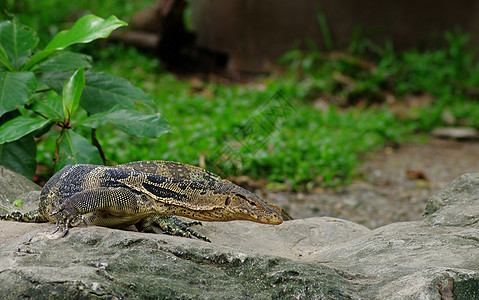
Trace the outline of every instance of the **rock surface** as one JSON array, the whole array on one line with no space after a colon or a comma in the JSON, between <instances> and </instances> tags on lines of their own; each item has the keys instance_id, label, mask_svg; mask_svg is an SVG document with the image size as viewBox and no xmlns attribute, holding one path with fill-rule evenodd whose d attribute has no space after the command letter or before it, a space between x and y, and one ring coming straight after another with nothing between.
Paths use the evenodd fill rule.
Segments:
<instances>
[{"instance_id":1,"label":"rock surface","mask_svg":"<svg viewBox=\"0 0 479 300\"><path fill-rule=\"evenodd\" d=\"M17 210L20 210L12 204L14 200L23 199L23 205L21 210L26 211L32 210L38 208L38 198L42 187L40 187L30 180L21 175L14 172L0 165L0 214L4 214L12 211L12 209Z\"/></svg>"},{"instance_id":2,"label":"rock surface","mask_svg":"<svg viewBox=\"0 0 479 300\"><path fill-rule=\"evenodd\" d=\"M479 137L479 133L475 128L467 127L445 127L443 128L438 128L432 131L432 135L440 138L461 139L476 139Z\"/></svg>"},{"instance_id":3,"label":"rock surface","mask_svg":"<svg viewBox=\"0 0 479 300\"><path fill-rule=\"evenodd\" d=\"M40 299L85 298L119 299L123 298L240 299L290 298L309 299L454 299L479 299L479 174L466 174L457 179L429 200L424 220L391 224L374 230L348 221L325 217L288 221L276 227L248 222L205 223L197 230L211 238L212 244L197 240L90 226L73 228L65 238L52 239L50 235L55 226L51 224L29 224L0 221L0 272L0 295L5 299L30 298ZM11 225L28 232L15 238L6 239L3 229ZM9 198L5 197L1 200L8 209ZM16 181L10 181L13 187Z\"/></svg>"}]
</instances>

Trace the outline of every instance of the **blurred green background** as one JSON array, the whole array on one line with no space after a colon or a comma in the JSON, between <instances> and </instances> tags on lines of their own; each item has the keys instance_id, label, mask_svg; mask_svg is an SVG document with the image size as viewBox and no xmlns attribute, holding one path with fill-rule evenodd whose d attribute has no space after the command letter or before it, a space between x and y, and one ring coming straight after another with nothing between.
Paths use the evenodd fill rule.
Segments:
<instances>
[{"instance_id":1,"label":"blurred green background","mask_svg":"<svg viewBox=\"0 0 479 300\"><path fill-rule=\"evenodd\" d=\"M301 190L316 187L335 187L347 184L357 175L355 171L365 153L387 146L397 146L407 141L423 142L432 129L442 126L464 126L479 128L479 71L475 52L468 46L468 35L458 31L444 33L444 46L427 50L395 51L391 44L377 45L366 39L354 40L348 50L331 52L320 51L312 42L307 49L293 48L280 59L278 68L268 74L249 76L247 80L225 80L219 76L175 74L168 72L154 51L144 51L118 43L97 42L87 45L76 46L73 50L89 54L94 60L94 69L125 78L152 95L159 111L169 120L171 132L157 139L134 138L111 126L96 133L111 165L140 160L171 160L201 166L226 176L245 175L252 179L266 179L271 185L289 190ZM35 30L44 44L61 30L68 28L81 16L90 13L106 18L112 14L129 23L134 13L157 1L106 1L6 0L2 9L2 19L15 19ZM51 172L55 141L48 136L39 143L39 164ZM286 103L291 109L286 113L277 107L273 115L268 115L266 104ZM190 13L187 8L184 19L188 25ZM412 99L427 99L417 105Z\"/></svg>"}]
</instances>

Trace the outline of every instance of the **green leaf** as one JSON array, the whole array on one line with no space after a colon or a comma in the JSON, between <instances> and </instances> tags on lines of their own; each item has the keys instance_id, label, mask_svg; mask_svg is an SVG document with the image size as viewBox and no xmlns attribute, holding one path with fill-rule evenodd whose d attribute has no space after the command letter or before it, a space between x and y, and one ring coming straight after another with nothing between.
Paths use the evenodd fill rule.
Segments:
<instances>
[{"instance_id":1,"label":"green leaf","mask_svg":"<svg viewBox=\"0 0 479 300\"><path fill-rule=\"evenodd\" d=\"M142 137L155 138L169 132L167 120L160 115L160 113L149 115L147 115L137 111L129 109L118 109L117 107L107 112L97 114L90 116L81 124L92 128L97 128L103 126L108 123L112 123L123 131L131 135Z\"/></svg>"},{"instance_id":2,"label":"green leaf","mask_svg":"<svg viewBox=\"0 0 479 300\"><path fill-rule=\"evenodd\" d=\"M86 15L78 20L71 29L60 32L54 37L46 47L45 50L54 49L61 50L73 44L80 43L87 43L96 39L108 37L111 32L120 27L125 26L128 24L116 18L116 16L111 16L106 20L93 15Z\"/></svg>"},{"instance_id":3,"label":"green leaf","mask_svg":"<svg viewBox=\"0 0 479 300\"><path fill-rule=\"evenodd\" d=\"M97 72L89 70L85 72L85 85L80 102L80 106L92 114L108 111L117 105L124 107L134 108L136 104L141 103L149 105L155 104L152 98L142 90L134 86L127 80L123 78L115 77L107 73L101 72ZM60 94L64 83L71 75L71 72L54 72L45 74L41 78L41 82L46 84Z\"/></svg>"},{"instance_id":4,"label":"green leaf","mask_svg":"<svg viewBox=\"0 0 479 300\"><path fill-rule=\"evenodd\" d=\"M10 143L0 144L0 164L28 178L32 179L35 173L36 167L36 156L37 152L36 143L32 135L30 134L14 142Z\"/></svg>"},{"instance_id":5,"label":"green leaf","mask_svg":"<svg viewBox=\"0 0 479 300\"><path fill-rule=\"evenodd\" d=\"M33 73L29 72L0 72L0 116L7 112L14 110L19 106L24 105L32 96L35 91L37 86L37 82L35 77Z\"/></svg>"},{"instance_id":6,"label":"green leaf","mask_svg":"<svg viewBox=\"0 0 479 300\"><path fill-rule=\"evenodd\" d=\"M62 99L63 109L64 115L69 119L71 119L76 109L78 108L81 95L85 84L84 70L85 69L81 68L75 72L67 81L64 86Z\"/></svg>"},{"instance_id":7,"label":"green leaf","mask_svg":"<svg viewBox=\"0 0 479 300\"><path fill-rule=\"evenodd\" d=\"M64 49L73 44L80 43L87 43L96 39L105 38L115 29L127 25L127 23L117 19L114 15L105 20L93 15L86 15L78 20L71 29L62 31L55 36L46 47L45 49L34 54L24 66L22 70L32 70L37 64L41 63L50 56L56 52Z\"/></svg>"},{"instance_id":8,"label":"green leaf","mask_svg":"<svg viewBox=\"0 0 479 300\"><path fill-rule=\"evenodd\" d=\"M73 71L64 71L62 72L51 72L43 74L39 74L38 79L39 83L42 84L46 85L55 91L58 95L62 95L62 90L65 83L68 78L70 78L73 73Z\"/></svg>"},{"instance_id":9,"label":"green leaf","mask_svg":"<svg viewBox=\"0 0 479 300\"><path fill-rule=\"evenodd\" d=\"M23 206L23 199L17 199L13 201L13 205L19 207Z\"/></svg>"},{"instance_id":10,"label":"green leaf","mask_svg":"<svg viewBox=\"0 0 479 300\"><path fill-rule=\"evenodd\" d=\"M36 101L33 105L31 109L34 111L39 113L50 119L50 120L55 122L59 122L63 121L65 117L63 114L62 104L61 99L55 97L49 96L46 100L42 101Z\"/></svg>"},{"instance_id":11,"label":"green leaf","mask_svg":"<svg viewBox=\"0 0 479 300\"><path fill-rule=\"evenodd\" d=\"M10 62L8 56L6 52L0 43L0 63L6 67L8 71L14 71L13 67Z\"/></svg>"},{"instance_id":12,"label":"green leaf","mask_svg":"<svg viewBox=\"0 0 479 300\"><path fill-rule=\"evenodd\" d=\"M44 119L32 118L24 116L19 116L4 123L0 126L0 144L11 142L17 140L30 133L41 128L46 125L50 121Z\"/></svg>"},{"instance_id":13,"label":"green leaf","mask_svg":"<svg viewBox=\"0 0 479 300\"><path fill-rule=\"evenodd\" d=\"M87 55L66 51L62 51L52 54L47 60L43 61L35 71L44 73L51 72L59 72L70 71L78 69L82 67L87 68L87 69L92 67L91 61L91 57Z\"/></svg>"},{"instance_id":14,"label":"green leaf","mask_svg":"<svg viewBox=\"0 0 479 300\"><path fill-rule=\"evenodd\" d=\"M43 50L36 53L25 63L21 70L24 71L33 71L38 63L40 63L53 54L58 51L60 50L56 49L50 49L48 50Z\"/></svg>"},{"instance_id":15,"label":"green leaf","mask_svg":"<svg viewBox=\"0 0 479 300\"><path fill-rule=\"evenodd\" d=\"M12 22L7 21L0 23L0 44L7 55L10 64L8 65L2 62L9 70L20 70L29 57L32 51L38 44L39 40L34 31L22 25ZM0 61L3 61L3 57ZM1 53L0 57L3 56Z\"/></svg>"},{"instance_id":16,"label":"green leaf","mask_svg":"<svg viewBox=\"0 0 479 300\"><path fill-rule=\"evenodd\" d=\"M106 111L111 109L117 105L134 108L136 104L141 103L149 105L153 105L154 103L153 99L141 89L134 86L127 80L123 78L113 76L107 73L101 72L88 71L86 74L86 83L85 90L82 96L81 105L84 109L91 113L96 113Z\"/></svg>"},{"instance_id":17,"label":"green leaf","mask_svg":"<svg viewBox=\"0 0 479 300\"><path fill-rule=\"evenodd\" d=\"M62 133L61 140L59 144L59 150L58 148L59 158L58 164L55 169L58 170L69 164L103 164L102 160L97 148L90 144L88 140L72 131L73 130L63 130Z\"/></svg>"}]
</instances>

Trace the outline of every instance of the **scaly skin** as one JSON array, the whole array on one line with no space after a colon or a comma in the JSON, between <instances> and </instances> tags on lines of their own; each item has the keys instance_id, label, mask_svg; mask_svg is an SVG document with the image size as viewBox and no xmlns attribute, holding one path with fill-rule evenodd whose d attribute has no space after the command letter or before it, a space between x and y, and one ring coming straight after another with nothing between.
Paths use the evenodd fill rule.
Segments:
<instances>
[{"instance_id":1,"label":"scaly skin","mask_svg":"<svg viewBox=\"0 0 479 300\"><path fill-rule=\"evenodd\" d=\"M175 215L183 216L198 220L213 221L248 220L268 224L280 224L282 219L277 212L266 204L256 195L214 174L200 168L179 163L160 161L148 161L131 163L113 167L89 165L69 165L54 175L43 188L40 199L39 214L30 214L39 220L43 218L58 225L56 230L60 229L66 234L75 221L80 219L89 224L118 228L136 225L140 230L152 231L152 224L157 224L168 233L189 237L194 236L209 241L207 238L191 230L189 226L199 224L201 222L182 222L169 216ZM16 219L29 219L16 215Z\"/></svg>"},{"instance_id":2,"label":"scaly skin","mask_svg":"<svg viewBox=\"0 0 479 300\"><path fill-rule=\"evenodd\" d=\"M141 161L128 163L116 166L116 167L139 171L140 172L145 172L158 175L182 179L206 181L215 181L232 184L232 182L204 169L194 166L177 162L156 160L157 161ZM285 211L280 207L274 204L265 202L266 204L280 214L283 220L292 220L293 218Z\"/></svg>"}]
</instances>

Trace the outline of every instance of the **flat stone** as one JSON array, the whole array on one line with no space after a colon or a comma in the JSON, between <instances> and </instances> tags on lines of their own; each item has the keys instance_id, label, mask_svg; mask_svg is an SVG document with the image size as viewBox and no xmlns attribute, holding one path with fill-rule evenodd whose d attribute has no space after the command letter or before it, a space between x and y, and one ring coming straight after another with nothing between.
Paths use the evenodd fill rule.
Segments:
<instances>
[{"instance_id":1,"label":"flat stone","mask_svg":"<svg viewBox=\"0 0 479 300\"><path fill-rule=\"evenodd\" d=\"M463 127L445 127L443 128L438 128L432 131L432 136L439 137L439 138L456 139L475 139L479 138L479 130L478 132L475 128Z\"/></svg>"}]
</instances>

